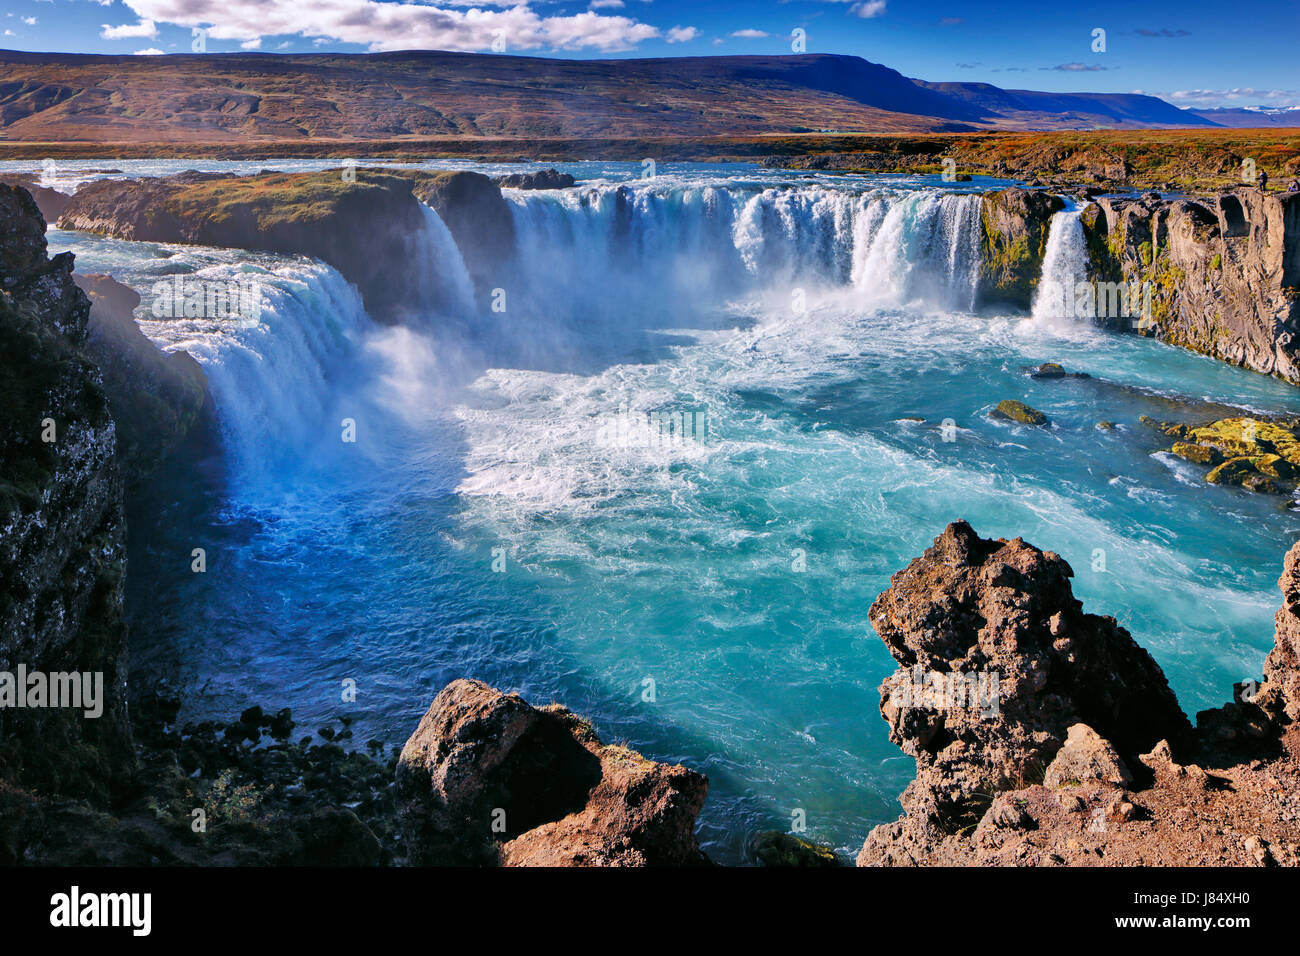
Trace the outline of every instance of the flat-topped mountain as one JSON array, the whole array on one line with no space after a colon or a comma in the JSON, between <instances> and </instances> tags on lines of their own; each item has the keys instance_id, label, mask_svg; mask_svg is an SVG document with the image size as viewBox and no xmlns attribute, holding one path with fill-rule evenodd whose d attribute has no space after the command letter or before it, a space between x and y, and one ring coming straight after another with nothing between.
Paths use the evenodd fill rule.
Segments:
<instances>
[{"instance_id":1,"label":"flat-topped mountain","mask_svg":"<svg viewBox=\"0 0 1300 956\"><path fill-rule=\"evenodd\" d=\"M755 135L819 131L858 132L951 132L984 128L1040 129L1217 125L1151 96L1131 94L1057 94L1004 90L985 84L925 83L859 57L836 55L747 56L604 60L576 60L431 51L366 54L283 55L250 53L212 55L110 56L2 51L0 55L0 140L31 142L198 142L413 139L424 138Z\"/></svg>"}]
</instances>

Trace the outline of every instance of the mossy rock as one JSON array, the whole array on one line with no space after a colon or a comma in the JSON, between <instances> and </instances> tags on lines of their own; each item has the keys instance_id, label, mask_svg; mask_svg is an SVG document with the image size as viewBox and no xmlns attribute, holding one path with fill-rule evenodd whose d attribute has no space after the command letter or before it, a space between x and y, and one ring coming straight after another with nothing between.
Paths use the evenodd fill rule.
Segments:
<instances>
[{"instance_id":1,"label":"mossy rock","mask_svg":"<svg viewBox=\"0 0 1300 956\"><path fill-rule=\"evenodd\" d=\"M1266 455L1277 455L1294 465L1300 466L1300 440L1292 429L1278 423L1247 417L1220 420L1206 425L1190 429L1191 441L1219 448L1228 457L1248 457Z\"/></svg>"},{"instance_id":2,"label":"mossy rock","mask_svg":"<svg viewBox=\"0 0 1300 956\"><path fill-rule=\"evenodd\" d=\"M1113 431L1116 427L1116 423L1109 421L1101 421L1097 423L1096 428L1103 431Z\"/></svg>"},{"instance_id":3,"label":"mossy rock","mask_svg":"<svg viewBox=\"0 0 1300 956\"><path fill-rule=\"evenodd\" d=\"M761 865L767 867L835 867L843 865L831 847L778 831L773 830L759 833L754 839L753 854Z\"/></svg>"},{"instance_id":4,"label":"mossy rock","mask_svg":"<svg viewBox=\"0 0 1300 956\"><path fill-rule=\"evenodd\" d=\"M1258 459L1243 457L1236 457L1228 460L1211 470L1205 477L1208 482L1221 485L1235 485L1255 492L1271 494L1281 494L1284 490L1269 476L1262 473L1257 466Z\"/></svg>"},{"instance_id":5,"label":"mossy rock","mask_svg":"<svg viewBox=\"0 0 1300 956\"><path fill-rule=\"evenodd\" d=\"M1038 379L1048 379L1063 378L1066 374L1065 370L1060 364L1053 362L1047 362L1040 365L1032 367L1029 371L1030 377Z\"/></svg>"},{"instance_id":6,"label":"mossy rock","mask_svg":"<svg viewBox=\"0 0 1300 956\"><path fill-rule=\"evenodd\" d=\"M1215 466L1223 462L1223 456L1219 449L1212 447L1189 442L1178 441L1174 443L1171 449L1171 453L1186 460L1200 465Z\"/></svg>"},{"instance_id":7,"label":"mossy rock","mask_svg":"<svg viewBox=\"0 0 1300 956\"><path fill-rule=\"evenodd\" d=\"M1026 425L1040 426L1047 425L1050 420L1045 414L1018 400L1004 400L999 402L995 409L990 413L991 417L1012 420Z\"/></svg>"},{"instance_id":8,"label":"mossy rock","mask_svg":"<svg viewBox=\"0 0 1300 956\"><path fill-rule=\"evenodd\" d=\"M1274 478L1290 480L1300 476L1300 467L1285 458L1275 454L1265 454L1254 459L1254 463L1257 470L1264 475Z\"/></svg>"}]
</instances>

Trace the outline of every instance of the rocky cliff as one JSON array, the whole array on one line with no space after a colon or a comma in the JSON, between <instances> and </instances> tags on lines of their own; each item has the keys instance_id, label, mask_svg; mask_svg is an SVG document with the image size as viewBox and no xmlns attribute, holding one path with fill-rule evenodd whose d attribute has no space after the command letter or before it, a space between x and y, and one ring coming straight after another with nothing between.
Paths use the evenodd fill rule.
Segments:
<instances>
[{"instance_id":1,"label":"rocky cliff","mask_svg":"<svg viewBox=\"0 0 1300 956\"><path fill-rule=\"evenodd\" d=\"M1044 192L1015 187L983 194L981 213L981 262L977 292L980 304L1006 304L1028 309L1041 274L1052 215L1066 206L1062 198Z\"/></svg>"},{"instance_id":2,"label":"rocky cliff","mask_svg":"<svg viewBox=\"0 0 1300 956\"><path fill-rule=\"evenodd\" d=\"M689 865L707 863L695 840L694 825L707 793L707 779L683 767L658 764L622 746L602 744L591 725L558 704L535 709L516 694L504 694L478 681L457 680L439 694L404 747L396 770L408 862L418 865L589 866Z\"/></svg>"},{"instance_id":3,"label":"rocky cliff","mask_svg":"<svg viewBox=\"0 0 1300 956\"><path fill-rule=\"evenodd\" d=\"M122 658L125 634L121 605L124 558L123 481L116 452L117 434L98 370L85 353L90 302L72 280L73 256L46 257L45 223L27 191L0 185L0 583L0 671L76 672L102 675L104 713L93 719L72 708L0 709L0 777L41 790L104 796L129 774L133 758L125 715Z\"/></svg>"},{"instance_id":4,"label":"rocky cliff","mask_svg":"<svg viewBox=\"0 0 1300 956\"><path fill-rule=\"evenodd\" d=\"M1300 193L1265 193L1246 187L1205 199L1102 198L1084 209L1083 221L1090 252L1090 278L1098 281L1135 283L1150 290L1150 309L1142 314L1128 317L1107 316L1103 324L1133 330L1236 365L1300 383L1297 333L1300 329Z\"/></svg>"},{"instance_id":5,"label":"rocky cliff","mask_svg":"<svg viewBox=\"0 0 1300 956\"><path fill-rule=\"evenodd\" d=\"M870 833L859 857L859 865L1145 865L1300 864L1300 735L1297 731L1297 604L1300 600L1300 543L1288 555L1280 584L1286 599L1262 685L1244 684L1225 708L1199 713L1194 730L1183 715L1158 666L1113 619L1086 614L1071 594L1067 562L1020 540L982 540L965 522L956 522L935 540L934 546L895 577L870 611L871 620L901 668L881 685L881 711L896 743L917 761L917 777L901 797L904 815Z\"/></svg>"}]
</instances>

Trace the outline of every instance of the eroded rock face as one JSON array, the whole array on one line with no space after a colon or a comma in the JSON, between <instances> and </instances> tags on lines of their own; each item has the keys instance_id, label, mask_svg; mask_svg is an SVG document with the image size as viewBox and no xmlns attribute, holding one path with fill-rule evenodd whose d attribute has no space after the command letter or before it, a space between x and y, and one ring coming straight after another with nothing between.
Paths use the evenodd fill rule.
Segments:
<instances>
[{"instance_id":1,"label":"eroded rock face","mask_svg":"<svg viewBox=\"0 0 1300 956\"><path fill-rule=\"evenodd\" d=\"M1042 191L1015 187L983 194L982 201L983 252L977 299L982 303L1004 303L1027 309L1031 306L1034 291L1041 275L1051 217L1066 205L1061 198Z\"/></svg>"},{"instance_id":2,"label":"eroded rock face","mask_svg":"<svg viewBox=\"0 0 1300 956\"><path fill-rule=\"evenodd\" d=\"M1284 568L1278 584L1283 596L1283 604L1275 616L1275 643L1264 663L1264 680L1278 695L1277 707L1290 722L1300 722L1300 543L1296 543L1288 552L1284 560Z\"/></svg>"},{"instance_id":3,"label":"eroded rock face","mask_svg":"<svg viewBox=\"0 0 1300 956\"><path fill-rule=\"evenodd\" d=\"M133 758L124 707L122 588L124 549L122 480L116 455L116 433L97 370L84 353L90 302L72 280L73 257L69 252L47 259L44 220L26 190L0 185L0 670L13 673L21 663L30 671L102 673L104 713L95 719L68 708L0 709L0 778L45 791L102 796L131 773Z\"/></svg>"},{"instance_id":4,"label":"eroded rock face","mask_svg":"<svg viewBox=\"0 0 1300 956\"><path fill-rule=\"evenodd\" d=\"M1091 256L1091 277L1100 281L1150 283L1150 314L1105 317L1104 325L1141 332L1218 359L1300 384L1297 333L1300 329L1300 194L1268 193L1246 187L1208 199L1100 199L1082 216Z\"/></svg>"},{"instance_id":5,"label":"eroded rock face","mask_svg":"<svg viewBox=\"0 0 1300 956\"><path fill-rule=\"evenodd\" d=\"M1083 722L1111 741L1121 756L1132 760L1162 739L1183 740L1191 729L1157 664L1113 618L1085 614L1069 588L1073 572L1062 558L1019 540L982 540L965 522L954 522L938 537L930 549L891 579L891 584L870 609L871 622L901 668L881 685L881 709L894 743L917 760L917 777L903 795L904 825L941 834L976 824L995 794L1039 781L1065 743L1070 726Z\"/></svg>"},{"instance_id":6,"label":"eroded rock face","mask_svg":"<svg viewBox=\"0 0 1300 956\"><path fill-rule=\"evenodd\" d=\"M706 778L683 767L662 765L622 747L602 745L591 726L558 704L536 709L515 694L504 694L476 680L456 680L439 694L402 751L396 777L403 805L403 832L410 862L416 865L603 866L681 865L707 863L694 837L694 824L707 792Z\"/></svg>"},{"instance_id":7,"label":"eroded rock face","mask_svg":"<svg viewBox=\"0 0 1300 956\"><path fill-rule=\"evenodd\" d=\"M980 725L969 708L901 707L895 693L902 671L882 685L882 709L894 740L917 760L917 780L903 795L904 816L871 831L859 856L858 865L1300 865L1300 726L1296 725L1300 591L1300 543L1289 552L1280 583L1284 598L1273 651L1265 664L1265 681L1238 684L1230 704L1198 714L1196 729L1189 728L1157 666L1112 619L1085 615L1070 594L1063 560L1018 541L984 541L961 522L949 527L930 550L897 575L872 610L873 623L900 663L970 673L973 664L1004 669L1000 713ZM1022 771L1051 750L1054 756L1042 776ZM1061 740L1061 716L1068 710L1081 715Z\"/></svg>"}]
</instances>

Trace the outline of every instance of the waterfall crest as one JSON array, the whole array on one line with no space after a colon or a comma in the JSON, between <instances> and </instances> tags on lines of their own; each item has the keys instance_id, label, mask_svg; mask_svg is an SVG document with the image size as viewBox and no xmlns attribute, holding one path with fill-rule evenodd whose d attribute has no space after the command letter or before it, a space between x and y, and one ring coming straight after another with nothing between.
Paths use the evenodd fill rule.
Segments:
<instances>
[{"instance_id":1,"label":"waterfall crest","mask_svg":"<svg viewBox=\"0 0 1300 956\"><path fill-rule=\"evenodd\" d=\"M1050 222L1040 281L1033 301L1032 314L1035 320L1060 321L1071 319L1075 314L1074 303L1077 285L1087 279L1087 249L1080 212L1076 210L1065 210L1054 214Z\"/></svg>"}]
</instances>

